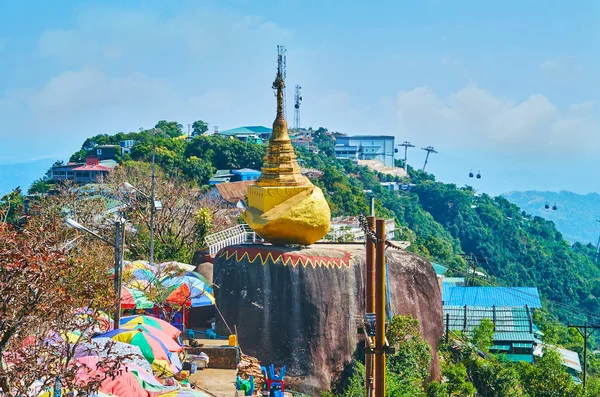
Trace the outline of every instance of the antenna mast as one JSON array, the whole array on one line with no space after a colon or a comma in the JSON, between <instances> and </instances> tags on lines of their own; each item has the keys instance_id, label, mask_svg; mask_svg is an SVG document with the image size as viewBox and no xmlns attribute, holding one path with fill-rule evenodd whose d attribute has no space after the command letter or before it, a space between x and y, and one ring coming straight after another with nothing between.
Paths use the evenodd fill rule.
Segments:
<instances>
[{"instance_id":1,"label":"antenna mast","mask_svg":"<svg viewBox=\"0 0 600 397\"><path fill-rule=\"evenodd\" d=\"M287 50L285 46L277 45L278 55L278 72L280 72L284 82L283 96L283 100L284 116L287 119L286 93L285 85L286 73L286 58Z\"/></svg>"},{"instance_id":2,"label":"antenna mast","mask_svg":"<svg viewBox=\"0 0 600 397\"><path fill-rule=\"evenodd\" d=\"M300 105L302 101L301 90L301 86L297 85L295 86L294 105L294 121L293 128L297 130L298 129L300 129Z\"/></svg>"},{"instance_id":3,"label":"antenna mast","mask_svg":"<svg viewBox=\"0 0 600 397\"><path fill-rule=\"evenodd\" d=\"M404 170L406 174L407 172L407 151L409 147L415 147L415 145L413 145L409 142L408 141L404 141L402 144L398 144L397 146L402 147L404 147Z\"/></svg>"},{"instance_id":4,"label":"antenna mast","mask_svg":"<svg viewBox=\"0 0 600 397\"><path fill-rule=\"evenodd\" d=\"M430 146L421 149L427 151L427 153L422 171L425 171L428 163L428 160L430 153L439 153L431 146Z\"/></svg>"}]
</instances>

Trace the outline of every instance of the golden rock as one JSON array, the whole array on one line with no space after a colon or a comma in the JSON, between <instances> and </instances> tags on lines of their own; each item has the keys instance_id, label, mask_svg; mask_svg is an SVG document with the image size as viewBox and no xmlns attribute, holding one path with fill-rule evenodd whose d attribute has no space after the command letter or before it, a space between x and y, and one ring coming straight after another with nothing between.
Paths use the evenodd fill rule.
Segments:
<instances>
[{"instance_id":1,"label":"golden rock","mask_svg":"<svg viewBox=\"0 0 600 397\"><path fill-rule=\"evenodd\" d=\"M273 128L260 176L255 185L249 187L248 196L248 207L242 216L247 224L264 239L275 244L292 244L309 245L321 239L330 230L330 210L321 190L315 186L301 173L288 132L287 124L283 112L283 96L284 82L280 68L272 87L277 90L277 115L273 124Z\"/></svg>"}]
</instances>

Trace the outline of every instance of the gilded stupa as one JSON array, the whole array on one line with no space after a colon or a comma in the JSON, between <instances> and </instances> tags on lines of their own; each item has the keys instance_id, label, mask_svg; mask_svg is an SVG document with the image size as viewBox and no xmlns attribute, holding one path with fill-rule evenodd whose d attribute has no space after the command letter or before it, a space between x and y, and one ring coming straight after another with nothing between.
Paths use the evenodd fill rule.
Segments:
<instances>
[{"instance_id":1,"label":"gilded stupa","mask_svg":"<svg viewBox=\"0 0 600 397\"><path fill-rule=\"evenodd\" d=\"M279 67L273 86L277 97L277 112L260 176L254 185L248 188L248 207L242 217L252 229L264 239L274 244L290 244L309 245L321 239L330 230L330 210L321 190L315 186L301 173L289 135L286 121L284 116L283 101L285 83L283 77L281 67Z\"/></svg>"}]
</instances>

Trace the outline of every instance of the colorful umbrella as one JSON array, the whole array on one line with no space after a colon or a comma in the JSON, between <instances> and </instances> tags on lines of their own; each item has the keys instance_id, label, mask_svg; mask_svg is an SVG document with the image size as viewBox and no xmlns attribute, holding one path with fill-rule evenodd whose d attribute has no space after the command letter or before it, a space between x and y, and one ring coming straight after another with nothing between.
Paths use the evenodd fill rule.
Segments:
<instances>
[{"instance_id":1,"label":"colorful umbrella","mask_svg":"<svg viewBox=\"0 0 600 397\"><path fill-rule=\"evenodd\" d=\"M189 307L200 307L214 305L215 300L211 293L207 292L208 286L196 277L186 276L177 276L179 277L165 278L162 282L163 285L170 288L173 288L173 293L181 299L188 300L190 301ZM180 292L176 290L181 289Z\"/></svg>"},{"instance_id":2,"label":"colorful umbrella","mask_svg":"<svg viewBox=\"0 0 600 397\"><path fill-rule=\"evenodd\" d=\"M189 271L185 273L185 276L194 277L198 279L206 284L206 289L209 293L213 294L213 290L210 286L211 282L205 277L201 274L195 271Z\"/></svg>"},{"instance_id":3,"label":"colorful umbrella","mask_svg":"<svg viewBox=\"0 0 600 397\"><path fill-rule=\"evenodd\" d=\"M179 352L183 350L183 347L174 340L166 333L156 328L138 324L128 323L121 326L122 329L128 329L137 330L149 333L159 339L167 348L171 352Z\"/></svg>"},{"instance_id":4,"label":"colorful umbrella","mask_svg":"<svg viewBox=\"0 0 600 397\"><path fill-rule=\"evenodd\" d=\"M100 335L98 337L110 338L117 341L127 343L139 347L143 355L150 364L153 364L155 360L163 360L169 364L171 369L175 372L178 372L181 368L181 364L176 354L170 353L168 349L159 339L147 332L136 330L120 328Z\"/></svg>"},{"instance_id":5,"label":"colorful umbrella","mask_svg":"<svg viewBox=\"0 0 600 397\"><path fill-rule=\"evenodd\" d=\"M171 338L175 338L181 334L181 331L169 323L161 319L154 317L146 315L137 315L133 316L126 316L121 318L121 324L140 324L153 327L158 329L168 334Z\"/></svg>"},{"instance_id":6,"label":"colorful umbrella","mask_svg":"<svg viewBox=\"0 0 600 397\"><path fill-rule=\"evenodd\" d=\"M123 370L105 378L102 383L99 390L105 393L117 396L136 396L145 397L150 395L143 387L133 371ZM97 375L100 375L97 366L99 359L97 356L79 357L77 361L88 367L82 368L78 371L77 377L80 382L85 383ZM125 364L122 369L126 369Z\"/></svg>"},{"instance_id":7,"label":"colorful umbrella","mask_svg":"<svg viewBox=\"0 0 600 397\"><path fill-rule=\"evenodd\" d=\"M127 287L122 287L121 292L121 309L150 309L154 307L154 303L148 300L143 292L138 289Z\"/></svg>"}]
</instances>

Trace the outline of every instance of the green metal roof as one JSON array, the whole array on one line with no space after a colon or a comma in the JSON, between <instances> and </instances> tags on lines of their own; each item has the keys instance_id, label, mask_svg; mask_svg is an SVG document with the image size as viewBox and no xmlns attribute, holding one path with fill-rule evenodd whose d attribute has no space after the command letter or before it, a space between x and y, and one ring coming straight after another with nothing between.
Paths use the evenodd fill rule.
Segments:
<instances>
[{"instance_id":1,"label":"green metal roof","mask_svg":"<svg viewBox=\"0 0 600 397\"><path fill-rule=\"evenodd\" d=\"M510 351L511 346L509 345L494 345L490 347L489 346L489 350L497 350L506 351Z\"/></svg>"},{"instance_id":2,"label":"green metal roof","mask_svg":"<svg viewBox=\"0 0 600 397\"><path fill-rule=\"evenodd\" d=\"M495 332L493 337L494 343L500 342L529 342L534 343L535 339L534 335L523 331L518 332ZM503 344L499 343L497 344Z\"/></svg>"},{"instance_id":3,"label":"green metal roof","mask_svg":"<svg viewBox=\"0 0 600 397\"><path fill-rule=\"evenodd\" d=\"M434 262L431 263L436 273L436 275L442 275L447 272L448 268L436 263L432 263Z\"/></svg>"},{"instance_id":4,"label":"green metal roof","mask_svg":"<svg viewBox=\"0 0 600 397\"><path fill-rule=\"evenodd\" d=\"M510 354L503 353L495 355L498 357L502 360L513 362L519 362L523 361L525 362L532 363L534 362L534 358L532 354Z\"/></svg>"},{"instance_id":5,"label":"green metal roof","mask_svg":"<svg viewBox=\"0 0 600 397\"><path fill-rule=\"evenodd\" d=\"M443 284L454 285L454 286L459 285L464 285L465 281L463 277L445 277L441 280Z\"/></svg>"},{"instance_id":6,"label":"green metal roof","mask_svg":"<svg viewBox=\"0 0 600 397\"><path fill-rule=\"evenodd\" d=\"M273 129L262 126L243 126L236 128L219 132L220 135L238 136L238 135L261 134L271 134Z\"/></svg>"}]
</instances>

